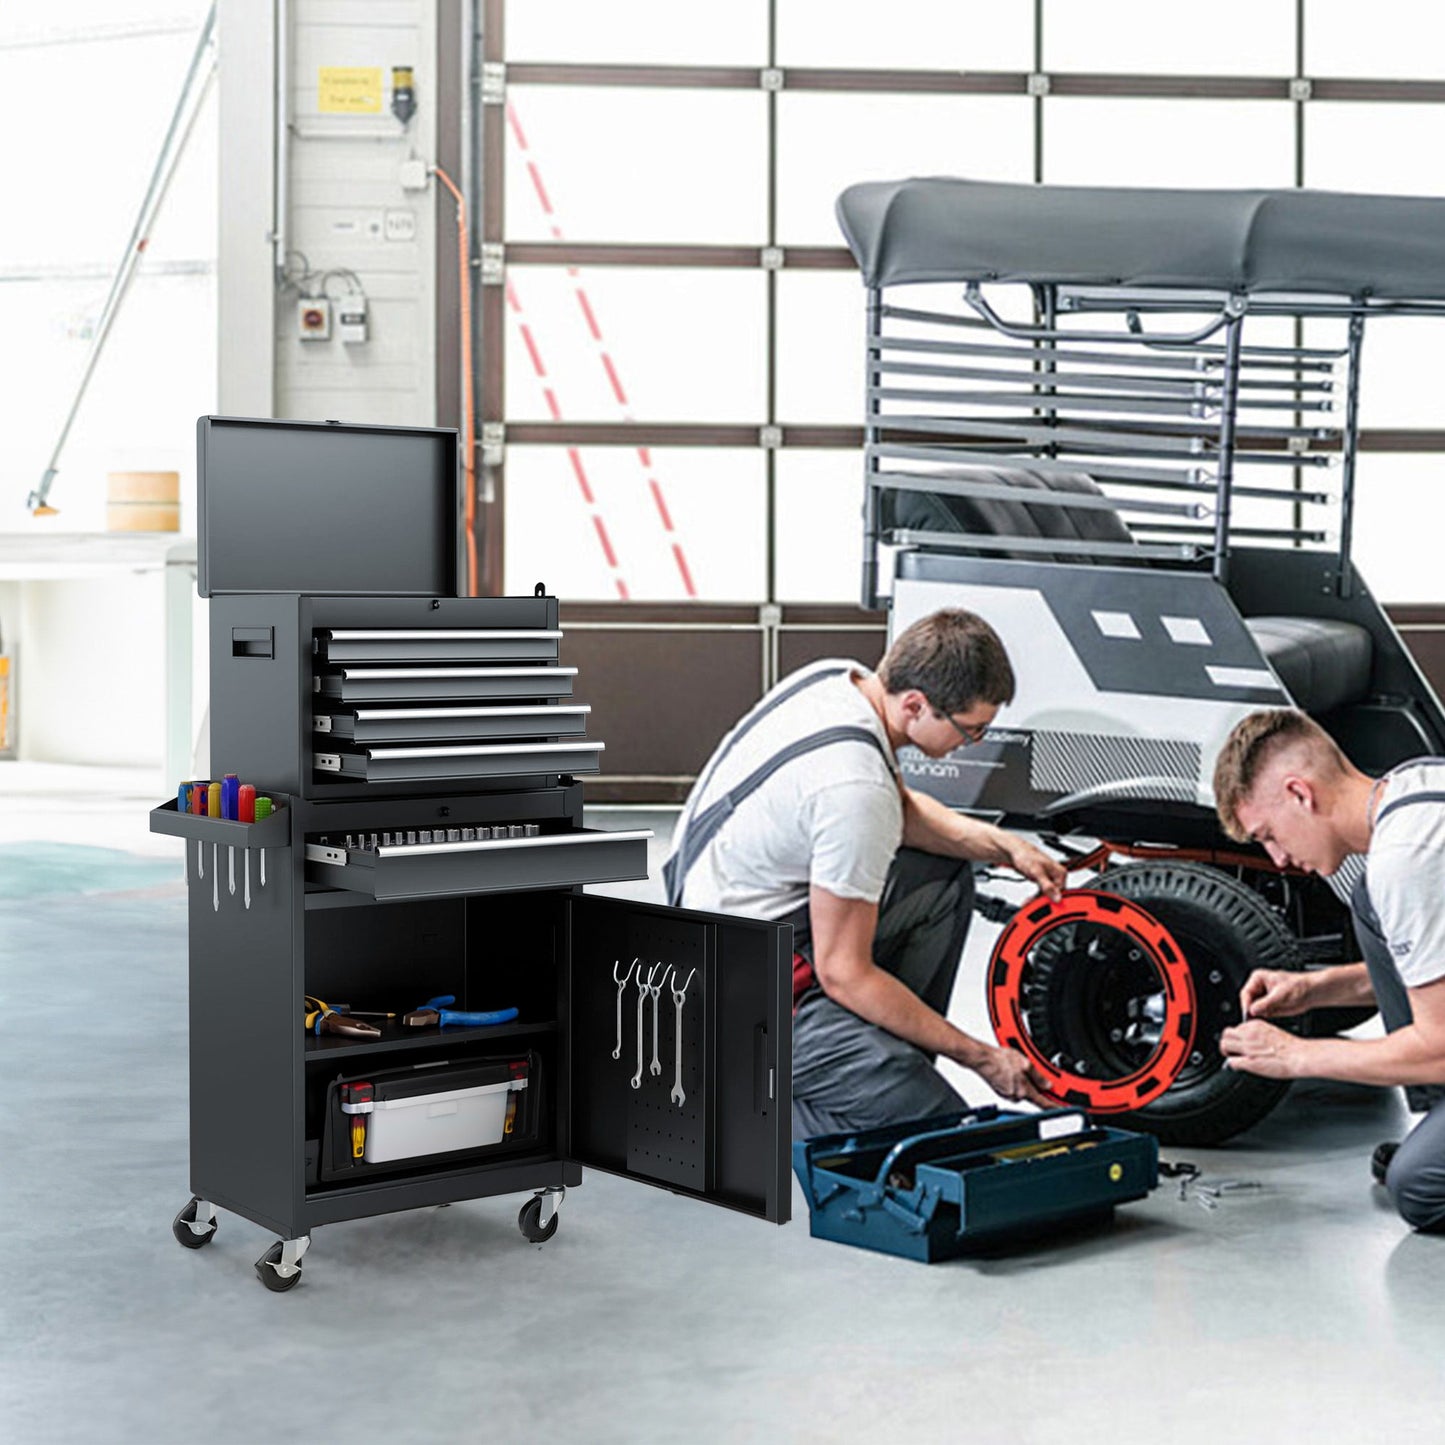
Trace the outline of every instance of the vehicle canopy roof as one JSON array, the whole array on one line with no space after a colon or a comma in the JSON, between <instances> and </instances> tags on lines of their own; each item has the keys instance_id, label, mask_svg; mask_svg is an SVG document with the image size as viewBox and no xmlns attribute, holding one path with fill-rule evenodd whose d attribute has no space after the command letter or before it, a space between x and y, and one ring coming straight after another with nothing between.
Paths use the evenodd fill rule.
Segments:
<instances>
[{"instance_id":1,"label":"vehicle canopy roof","mask_svg":"<svg viewBox=\"0 0 1445 1445\"><path fill-rule=\"evenodd\" d=\"M836 203L840 225L869 287L940 281L1054 283L1066 285L1209 290L1236 293L1300 293L1417 301L1445 300L1445 199L1288 190L1191 190L1010 184L937 177L853 184Z\"/></svg>"}]
</instances>

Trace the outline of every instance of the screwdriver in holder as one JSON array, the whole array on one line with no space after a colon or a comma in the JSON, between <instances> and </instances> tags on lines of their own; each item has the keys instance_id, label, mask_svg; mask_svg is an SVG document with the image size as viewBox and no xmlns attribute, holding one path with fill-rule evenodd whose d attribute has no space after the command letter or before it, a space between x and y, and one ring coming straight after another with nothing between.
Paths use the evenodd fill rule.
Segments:
<instances>
[{"instance_id":1,"label":"screwdriver in holder","mask_svg":"<svg viewBox=\"0 0 1445 1445\"><path fill-rule=\"evenodd\" d=\"M256 822L255 812L256 796L255 787L250 784L240 784L237 790L237 821L249 824ZM250 849L249 842L243 851L244 887L244 907L249 910L251 904L251 892L249 862Z\"/></svg>"},{"instance_id":2,"label":"screwdriver in holder","mask_svg":"<svg viewBox=\"0 0 1445 1445\"><path fill-rule=\"evenodd\" d=\"M259 796L255 798L255 821L259 822L270 816L273 810L272 801L269 797ZM264 889L266 885L266 850L263 846L259 851L260 855L259 863L260 871L259 877L260 887Z\"/></svg>"}]
</instances>

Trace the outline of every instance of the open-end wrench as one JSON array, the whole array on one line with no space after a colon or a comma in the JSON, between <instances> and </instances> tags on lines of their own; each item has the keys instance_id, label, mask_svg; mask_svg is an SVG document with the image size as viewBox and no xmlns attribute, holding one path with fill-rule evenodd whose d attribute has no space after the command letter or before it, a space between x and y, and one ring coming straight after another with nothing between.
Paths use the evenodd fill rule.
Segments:
<instances>
[{"instance_id":1,"label":"open-end wrench","mask_svg":"<svg viewBox=\"0 0 1445 1445\"><path fill-rule=\"evenodd\" d=\"M670 965L656 983L652 983L653 973L649 973L649 991L652 1002L652 1019L653 1023L652 1034L653 1048L649 1071L652 1076L660 1075L662 1071L659 1055L658 1018L659 1007L658 1000L663 987L667 982L672 970Z\"/></svg>"},{"instance_id":2,"label":"open-end wrench","mask_svg":"<svg viewBox=\"0 0 1445 1445\"><path fill-rule=\"evenodd\" d=\"M670 1100L680 1108L684 1103L686 1096L682 1084L683 1014L686 991L697 969L693 968L680 989L673 982L671 989L675 1010L676 1025L675 1030L675 1082L670 1094Z\"/></svg>"},{"instance_id":3,"label":"open-end wrench","mask_svg":"<svg viewBox=\"0 0 1445 1445\"><path fill-rule=\"evenodd\" d=\"M619 1060L621 1056L622 1034L622 1001L626 986L631 977L633 969L637 967L641 960L635 959L624 975L618 977L617 970L620 965L620 959L614 962L614 981L617 986L616 1011L616 1044L611 1056L615 1060Z\"/></svg>"},{"instance_id":4,"label":"open-end wrench","mask_svg":"<svg viewBox=\"0 0 1445 1445\"><path fill-rule=\"evenodd\" d=\"M650 978L644 979L639 966L636 978L637 996L637 1013L636 1017L637 1039L637 1070L631 1081L631 1087L640 1090L644 1064L644 1005L649 992ZM653 970L653 974L662 965L657 964Z\"/></svg>"}]
</instances>

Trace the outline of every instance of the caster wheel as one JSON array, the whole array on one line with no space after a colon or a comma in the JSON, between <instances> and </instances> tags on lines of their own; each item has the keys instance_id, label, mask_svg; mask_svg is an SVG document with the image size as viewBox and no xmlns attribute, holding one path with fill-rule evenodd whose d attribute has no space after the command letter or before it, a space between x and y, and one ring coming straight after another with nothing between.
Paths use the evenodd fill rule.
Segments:
<instances>
[{"instance_id":1,"label":"caster wheel","mask_svg":"<svg viewBox=\"0 0 1445 1445\"><path fill-rule=\"evenodd\" d=\"M278 1241L259 1259L255 1262L255 1269L263 1285L269 1290L276 1292L285 1292L295 1287L301 1280L301 1268L298 1263L296 1273L288 1277L282 1277L274 1267L281 1261L283 1245Z\"/></svg>"},{"instance_id":2,"label":"caster wheel","mask_svg":"<svg viewBox=\"0 0 1445 1445\"><path fill-rule=\"evenodd\" d=\"M519 1212L518 1223L522 1234L531 1243L542 1243L551 1239L556 1233L560 1220L560 1214L556 1211L544 1227L541 1223L542 1200L534 1197L525 1204Z\"/></svg>"},{"instance_id":3,"label":"caster wheel","mask_svg":"<svg viewBox=\"0 0 1445 1445\"><path fill-rule=\"evenodd\" d=\"M190 1249L199 1249L210 1243L214 1237L217 1229L217 1222L213 1220L206 1232L198 1233L191 1227L196 1219L196 1209L199 1202L198 1198L193 1197L187 1205L178 1213L173 1222L172 1228L175 1239L184 1247Z\"/></svg>"}]
</instances>

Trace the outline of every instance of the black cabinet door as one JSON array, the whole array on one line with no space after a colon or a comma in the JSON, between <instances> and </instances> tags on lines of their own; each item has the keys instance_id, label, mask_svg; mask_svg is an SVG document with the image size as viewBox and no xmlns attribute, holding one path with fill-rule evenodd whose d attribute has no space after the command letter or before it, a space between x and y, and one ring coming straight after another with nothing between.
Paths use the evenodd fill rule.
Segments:
<instances>
[{"instance_id":1,"label":"black cabinet door","mask_svg":"<svg viewBox=\"0 0 1445 1445\"><path fill-rule=\"evenodd\" d=\"M568 900L570 1156L583 1163L782 1223L790 1218L791 926L577 894ZM680 1010L673 987L684 994Z\"/></svg>"}]
</instances>

